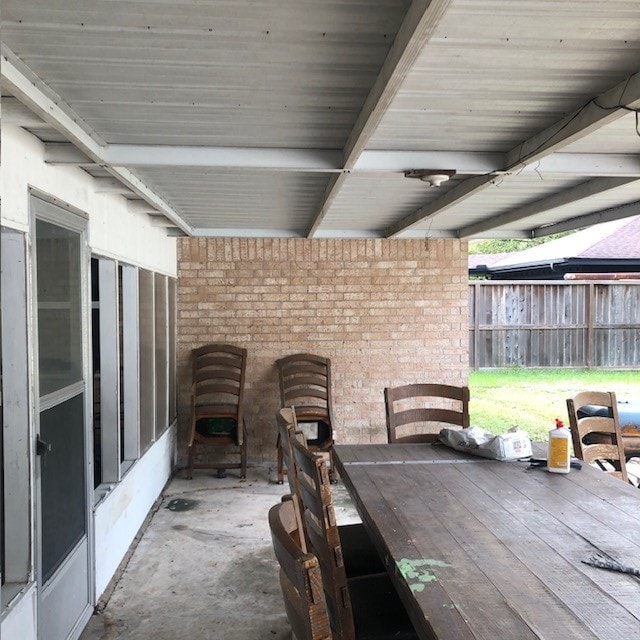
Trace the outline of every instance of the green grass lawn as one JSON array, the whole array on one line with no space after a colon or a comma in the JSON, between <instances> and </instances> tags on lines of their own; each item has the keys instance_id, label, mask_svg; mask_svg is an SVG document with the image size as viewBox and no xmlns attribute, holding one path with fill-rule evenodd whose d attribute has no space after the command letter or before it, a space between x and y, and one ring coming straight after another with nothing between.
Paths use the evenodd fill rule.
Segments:
<instances>
[{"instance_id":1,"label":"green grass lawn","mask_svg":"<svg viewBox=\"0 0 640 640\"><path fill-rule=\"evenodd\" d=\"M469 376L471 425L480 427L493 433L502 433L516 425L528 432L532 440L546 440L550 429L554 428L554 418L558 417L568 424L566 399L581 391L588 390L615 391L618 400L640 401L640 372L632 370L534 369L515 368L472 371Z\"/></svg>"}]
</instances>

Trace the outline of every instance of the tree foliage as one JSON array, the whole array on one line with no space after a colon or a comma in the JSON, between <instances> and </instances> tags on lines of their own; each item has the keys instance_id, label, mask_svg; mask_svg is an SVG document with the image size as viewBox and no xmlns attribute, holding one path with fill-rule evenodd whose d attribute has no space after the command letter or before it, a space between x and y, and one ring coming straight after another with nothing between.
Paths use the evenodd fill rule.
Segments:
<instances>
[{"instance_id":1,"label":"tree foliage","mask_svg":"<svg viewBox=\"0 0 640 640\"><path fill-rule=\"evenodd\" d=\"M572 232L566 232L533 239L501 239L471 240L469 243L469 254L489 254L518 252L565 236Z\"/></svg>"}]
</instances>

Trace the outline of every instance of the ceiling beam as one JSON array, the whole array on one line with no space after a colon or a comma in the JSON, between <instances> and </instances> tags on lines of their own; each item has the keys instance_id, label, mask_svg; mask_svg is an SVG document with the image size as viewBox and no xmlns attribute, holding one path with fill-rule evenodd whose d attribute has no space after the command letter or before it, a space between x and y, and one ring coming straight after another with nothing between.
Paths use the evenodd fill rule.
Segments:
<instances>
[{"instance_id":1,"label":"ceiling beam","mask_svg":"<svg viewBox=\"0 0 640 640\"><path fill-rule=\"evenodd\" d=\"M342 173L340 150L265 148L211 147L112 144L103 146L102 157L105 163L112 166L139 167L198 167L228 170L243 169L296 172ZM490 173L499 174L505 162L505 154L490 152L438 151L395 151L367 150L362 153L350 173L405 171L423 167L455 168L458 174L479 175ZM520 173L591 176L640 176L640 154L563 153L553 154L525 167ZM95 164L70 143L45 143L46 161L51 164L69 164L84 165Z\"/></svg>"},{"instance_id":2,"label":"ceiling beam","mask_svg":"<svg viewBox=\"0 0 640 640\"><path fill-rule=\"evenodd\" d=\"M442 197L402 219L387 229L388 237L392 237L417 224L442 214L448 209L489 186L497 175L515 172L574 142L605 125L627 114L628 110L640 107L640 72L630 76L610 90L595 97L576 111L521 143L505 155L505 163L500 171L486 177L483 182L479 181L480 176L469 179L449 191ZM438 209L438 202L443 205ZM460 198L455 200L458 193Z\"/></svg>"},{"instance_id":3,"label":"ceiling beam","mask_svg":"<svg viewBox=\"0 0 640 640\"><path fill-rule=\"evenodd\" d=\"M1 83L4 87L38 116L50 124L62 134L93 162L103 166L111 174L172 221L185 233L192 235L192 228L172 207L128 169L106 166L103 156L105 143L58 97L25 65L8 48L2 45Z\"/></svg>"},{"instance_id":4,"label":"ceiling beam","mask_svg":"<svg viewBox=\"0 0 640 640\"><path fill-rule=\"evenodd\" d=\"M505 170L515 169L520 165L529 164L545 156L578 140L627 114L630 109L640 108L640 72L632 75L611 89L588 101L584 106L518 145L507 154Z\"/></svg>"},{"instance_id":5,"label":"ceiling beam","mask_svg":"<svg viewBox=\"0 0 640 640\"><path fill-rule=\"evenodd\" d=\"M77 147L70 143L66 142L62 143L44 143L44 155L45 163L56 166L96 166L96 163L89 158L86 154L80 151Z\"/></svg>"},{"instance_id":6,"label":"ceiling beam","mask_svg":"<svg viewBox=\"0 0 640 640\"><path fill-rule=\"evenodd\" d=\"M366 99L344 147L343 166L345 172L350 172L399 90L405 78L430 38L452 0L414 0L410 6L378 75ZM345 181L345 173L331 177L325 192L323 202L315 215L306 237L314 237L332 203Z\"/></svg>"},{"instance_id":7,"label":"ceiling beam","mask_svg":"<svg viewBox=\"0 0 640 640\"><path fill-rule=\"evenodd\" d=\"M135 214L144 214L157 217L160 216L166 217L163 213L159 211L144 200L140 199L127 199L126 206L127 204L127 212ZM174 224L172 221L172 225Z\"/></svg>"},{"instance_id":8,"label":"ceiling beam","mask_svg":"<svg viewBox=\"0 0 640 640\"><path fill-rule=\"evenodd\" d=\"M522 173L536 173L542 175L549 174L600 177L640 177L640 155L636 154L594 153L581 153L557 152L528 165L523 169Z\"/></svg>"},{"instance_id":9,"label":"ceiling beam","mask_svg":"<svg viewBox=\"0 0 640 640\"><path fill-rule=\"evenodd\" d=\"M490 173L499 173L505 164L505 154L493 152L432 151L364 150L353 167L352 173L359 172L393 171L402 172L414 169L429 167L443 169L455 169L458 174L479 175ZM640 154L578 153L560 152L541 159L537 163L528 165L518 173L526 173L586 176L613 176L640 177Z\"/></svg>"},{"instance_id":10,"label":"ceiling beam","mask_svg":"<svg viewBox=\"0 0 640 640\"><path fill-rule=\"evenodd\" d=\"M451 207L459 204L483 189L499 176L493 174L476 176L462 181L450 181L444 184L453 184L445 193L413 213L387 228L384 236L390 238L408 230L416 224L441 214Z\"/></svg>"},{"instance_id":11,"label":"ceiling beam","mask_svg":"<svg viewBox=\"0 0 640 640\"><path fill-rule=\"evenodd\" d=\"M143 167L163 166L178 167L207 167L229 169L266 169L278 171L340 172L342 168L342 154L340 150L320 149L267 148L246 148L214 147L112 144L106 147L103 155L105 160L112 166Z\"/></svg>"},{"instance_id":12,"label":"ceiling beam","mask_svg":"<svg viewBox=\"0 0 640 640\"><path fill-rule=\"evenodd\" d=\"M9 124L27 128L37 128L48 127L49 125L39 118L29 109L13 96L2 96L1 103L1 115L3 124Z\"/></svg>"},{"instance_id":13,"label":"ceiling beam","mask_svg":"<svg viewBox=\"0 0 640 640\"><path fill-rule=\"evenodd\" d=\"M539 238L558 233L566 232L602 223L633 216L640 215L640 201L636 201L585 215L571 218L559 223L538 227L530 230L528 237L535 238Z\"/></svg>"},{"instance_id":14,"label":"ceiling beam","mask_svg":"<svg viewBox=\"0 0 640 640\"><path fill-rule=\"evenodd\" d=\"M353 166L353 172L386 172L391 171L402 172L420 168L431 167L441 169L454 169L461 174L485 174L496 170L503 164L505 154L490 152L440 151L402 151L364 150Z\"/></svg>"},{"instance_id":15,"label":"ceiling beam","mask_svg":"<svg viewBox=\"0 0 640 640\"><path fill-rule=\"evenodd\" d=\"M518 207L493 217L484 219L476 223L461 228L458 233L460 238L466 238L476 236L488 230L508 225L549 210L564 206L573 202L579 201L610 190L615 189L634 182L638 182L638 178L615 178L595 178Z\"/></svg>"},{"instance_id":16,"label":"ceiling beam","mask_svg":"<svg viewBox=\"0 0 640 640\"><path fill-rule=\"evenodd\" d=\"M95 192L98 193L124 195L133 195L130 189L114 178L110 177L94 177Z\"/></svg>"}]
</instances>

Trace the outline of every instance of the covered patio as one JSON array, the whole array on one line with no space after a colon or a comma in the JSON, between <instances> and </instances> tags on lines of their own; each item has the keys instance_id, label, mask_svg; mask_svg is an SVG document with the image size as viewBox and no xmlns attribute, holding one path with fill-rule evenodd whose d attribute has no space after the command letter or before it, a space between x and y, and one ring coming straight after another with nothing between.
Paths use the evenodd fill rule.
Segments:
<instances>
[{"instance_id":1,"label":"covered patio","mask_svg":"<svg viewBox=\"0 0 640 640\"><path fill-rule=\"evenodd\" d=\"M384 387L426 380L463 386L469 371L468 240L472 238L536 238L639 214L640 6L631 0L470 3L466 0L302 1L98 0L5 0L1 12L2 200L2 590L0 600L2 637L11 640L78 639L171 475L186 466L192 349L219 341L247 348L246 416L251 474L237 491L249 502L279 493L265 478L276 457L274 412L280 407L275 361L297 351L332 358L337 443L372 444L385 442ZM193 527L162 504L151 522L168 525L176 548ZM198 506L215 514L219 485L197 477L192 483L208 496ZM178 478L165 497L191 492ZM260 555L255 561L269 572L273 566Z\"/></svg>"}]
</instances>

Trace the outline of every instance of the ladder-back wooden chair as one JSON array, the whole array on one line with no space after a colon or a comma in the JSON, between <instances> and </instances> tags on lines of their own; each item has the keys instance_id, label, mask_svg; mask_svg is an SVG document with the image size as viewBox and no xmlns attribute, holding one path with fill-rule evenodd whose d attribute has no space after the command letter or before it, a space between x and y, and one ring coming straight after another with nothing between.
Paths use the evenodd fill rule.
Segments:
<instances>
[{"instance_id":1,"label":"ladder-back wooden chair","mask_svg":"<svg viewBox=\"0 0 640 640\"><path fill-rule=\"evenodd\" d=\"M334 424L333 413L331 371L331 362L329 358L306 353L299 353L277 360L281 403L282 408L295 406L298 425L311 424L317 425L316 435L307 438L307 445L312 451L326 453L329 458L329 471L332 480L334 474L333 457L332 453ZM286 470L282 455L281 441L278 436L277 449L278 483L282 484Z\"/></svg>"},{"instance_id":2,"label":"ladder-back wooden chair","mask_svg":"<svg viewBox=\"0 0 640 640\"><path fill-rule=\"evenodd\" d=\"M316 557L306 552L300 545L301 533L298 528L299 516L296 516L294 502L287 500L270 508L268 517L274 551L280 567L280 583L287 616L292 629L293 637L297 640L332 640L332 638L319 565Z\"/></svg>"},{"instance_id":3,"label":"ladder-back wooden chair","mask_svg":"<svg viewBox=\"0 0 640 640\"><path fill-rule=\"evenodd\" d=\"M303 515L310 544L310 551L316 555L320 565L332 632L335 638L341 640L416 640L417 636L399 597L389 577L386 572L350 578L346 575L344 555L336 520L328 471L323 457L310 451L299 441L295 439L291 440L293 461L297 472Z\"/></svg>"},{"instance_id":4,"label":"ladder-back wooden chair","mask_svg":"<svg viewBox=\"0 0 640 640\"><path fill-rule=\"evenodd\" d=\"M457 386L441 384L423 384L419 383L384 389L388 443L400 443L435 442L443 425L452 425L464 428L469 428L469 388L465 386Z\"/></svg>"},{"instance_id":5,"label":"ladder-back wooden chair","mask_svg":"<svg viewBox=\"0 0 640 640\"><path fill-rule=\"evenodd\" d=\"M191 424L188 444L189 450L187 477L191 479L194 468L209 468L218 469L223 476L226 468L240 468L241 477L246 477L247 448L247 435L243 412L247 350L232 345L222 344L209 344L192 351ZM222 462L195 464L196 447L200 445L210 447L225 448L224 455L239 455L240 459L237 463Z\"/></svg>"},{"instance_id":6,"label":"ladder-back wooden chair","mask_svg":"<svg viewBox=\"0 0 640 640\"><path fill-rule=\"evenodd\" d=\"M588 463L595 463L601 468L626 482L628 481L626 462L621 430L619 422L616 397L614 392L585 391L577 394L572 398L566 399L574 452L577 457ZM584 407L605 407L607 415L585 415ZM613 470L607 468L604 462L608 462Z\"/></svg>"},{"instance_id":7,"label":"ladder-back wooden chair","mask_svg":"<svg viewBox=\"0 0 640 640\"><path fill-rule=\"evenodd\" d=\"M362 523L343 524L338 526L338 532L344 560L345 570L348 578L384 572L385 568L372 541ZM298 429L294 408L285 408L276 413L276 419L282 444L283 459L289 471L287 475L292 500L296 502L300 514L303 510L300 500L300 490L296 465L293 462L292 446L291 442L295 438L301 445L306 447L306 441L303 434ZM304 550L310 548L304 520L300 524L300 529L304 535Z\"/></svg>"}]
</instances>

